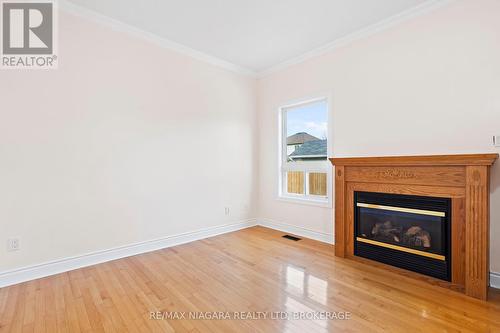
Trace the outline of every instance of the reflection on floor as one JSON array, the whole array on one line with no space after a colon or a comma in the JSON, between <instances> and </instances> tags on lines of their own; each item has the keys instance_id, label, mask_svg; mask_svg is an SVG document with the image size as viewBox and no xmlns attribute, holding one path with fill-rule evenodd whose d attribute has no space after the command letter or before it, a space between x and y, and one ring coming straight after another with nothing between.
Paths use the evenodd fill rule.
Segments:
<instances>
[{"instance_id":1,"label":"reflection on floor","mask_svg":"<svg viewBox=\"0 0 500 333\"><path fill-rule=\"evenodd\" d=\"M390 272L380 268L333 257L333 246L305 239L298 242L282 239L282 233L261 227L256 227L167 249L94 266L6 288L0 289L0 332L36 331L41 332L156 332L316 332L339 331L366 332L435 332L442 331L479 332L500 331L500 297L497 291L491 291L491 302L483 302L468 298L458 293ZM189 321L189 315L198 317ZM207 321L209 315L216 319Z\"/></svg>"}]
</instances>

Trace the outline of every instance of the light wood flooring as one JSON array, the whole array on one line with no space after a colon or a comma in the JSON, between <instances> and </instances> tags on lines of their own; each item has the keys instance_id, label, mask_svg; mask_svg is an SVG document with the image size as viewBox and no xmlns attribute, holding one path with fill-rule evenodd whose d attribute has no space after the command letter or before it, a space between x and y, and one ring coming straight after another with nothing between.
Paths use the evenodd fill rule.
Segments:
<instances>
[{"instance_id":1,"label":"light wood flooring","mask_svg":"<svg viewBox=\"0 0 500 333\"><path fill-rule=\"evenodd\" d=\"M377 267L334 257L333 246L306 239L296 242L281 238L282 233L261 227L254 227L243 230L162 250L110 262L0 289L0 332L255 332L500 332L500 298L498 292L491 290L490 301L484 302L469 298L453 291L435 286ZM268 314L282 311L291 315L325 312L348 312L351 318L347 320L279 320L275 319L217 320L149 319L154 311L166 313L175 311L208 315L213 312L255 312Z\"/></svg>"}]
</instances>

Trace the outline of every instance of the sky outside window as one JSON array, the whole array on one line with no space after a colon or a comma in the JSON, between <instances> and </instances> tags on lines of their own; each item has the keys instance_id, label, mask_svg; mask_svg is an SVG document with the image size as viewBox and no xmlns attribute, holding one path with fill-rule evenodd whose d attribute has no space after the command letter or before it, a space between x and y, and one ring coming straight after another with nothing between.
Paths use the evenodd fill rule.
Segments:
<instances>
[{"instance_id":1,"label":"sky outside window","mask_svg":"<svg viewBox=\"0 0 500 333\"><path fill-rule=\"evenodd\" d=\"M304 132L323 140L327 139L327 102L324 100L288 109L286 113L287 121L286 119L287 129L287 137L297 133Z\"/></svg>"}]
</instances>

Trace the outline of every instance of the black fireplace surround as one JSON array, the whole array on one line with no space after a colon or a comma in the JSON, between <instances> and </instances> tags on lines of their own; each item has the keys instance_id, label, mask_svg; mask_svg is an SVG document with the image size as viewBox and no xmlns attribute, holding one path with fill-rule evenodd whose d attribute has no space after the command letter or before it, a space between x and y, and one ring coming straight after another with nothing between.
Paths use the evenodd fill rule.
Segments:
<instances>
[{"instance_id":1,"label":"black fireplace surround","mask_svg":"<svg viewBox=\"0 0 500 333\"><path fill-rule=\"evenodd\" d=\"M355 255L448 281L451 279L451 199L365 192L354 192L354 229L354 251Z\"/></svg>"}]
</instances>

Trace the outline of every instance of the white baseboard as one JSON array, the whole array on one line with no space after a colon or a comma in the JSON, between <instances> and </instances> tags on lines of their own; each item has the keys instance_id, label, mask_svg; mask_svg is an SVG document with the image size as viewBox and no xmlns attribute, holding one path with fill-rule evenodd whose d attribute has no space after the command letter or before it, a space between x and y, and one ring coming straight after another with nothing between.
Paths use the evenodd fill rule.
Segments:
<instances>
[{"instance_id":1,"label":"white baseboard","mask_svg":"<svg viewBox=\"0 0 500 333\"><path fill-rule=\"evenodd\" d=\"M174 246L206 238L251 227L256 225L256 219L250 219L241 222L202 229L196 231L179 234L157 239L105 250L63 259L10 271L0 272L0 288L48 276L65 272L72 270L118 259L140 254Z\"/></svg>"},{"instance_id":2,"label":"white baseboard","mask_svg":"<svg viewBox=\"0 0 500 333\"><path fill-rule=\"evenodd\" d=\"M250 219L231 224L217 226L143 242L68 258L9 271L0 272L0 288L57 274L114 260L162 249L195 241L251 227L257 225L323 242L333 244L333 234L319 232L269 219L262 219ZM491 287L500 289L500 273L490 272L490 285Z\"/></svg>"},{"instance_id":3,"label":"white baseboard","mask_svg":"<svg viewBox=\"0 0 500 333\"><path fill-rule=\"evenodd\" d=\"M494 288L500 289L500 273L494 272L490 272L490 286Z\"/></svg>"},{"instance_id":4,"label":"white baseboard","mask_svg":"<svg viewBox=\"0 0 500 333\"><path fill-rule=\"evenodd\" d=\"M324 233L311 230L305 228L292 225L285 223L279 222L269 219L263 218L259 218L256 224L266 227L287 233L290 233L295 235L304 237L323 242L333 244L333 234Z\"/></svg>"}]
</instances>

